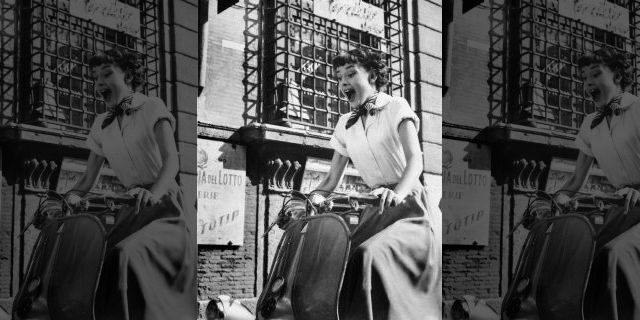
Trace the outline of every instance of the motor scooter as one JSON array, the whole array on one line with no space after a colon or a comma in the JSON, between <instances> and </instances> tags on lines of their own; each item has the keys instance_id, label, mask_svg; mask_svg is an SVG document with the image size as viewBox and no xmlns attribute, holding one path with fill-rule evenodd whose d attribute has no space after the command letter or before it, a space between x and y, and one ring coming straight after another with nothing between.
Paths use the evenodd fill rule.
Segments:
<instances>
[{"instance_id":1,"label":"motor scooter","mask_svg":"<svg viewBox=\"0 0 640 320\"><path fill-rule=\"evenodd\" d=\"M358 227L361 214L366 205L377 205L380 201L378 197L360 194L351 195L335 193L331 193L321 205L315 205L303 194L294 192L284 204L275 223L285 231L278 246L266 283L257 303L257 318L261 320L289 319L326 320L338 319L338 301L350 251L350 234Z\"/></svg>"},{"instance_id":2,"label":"motor scooter","mask_svg":"<svg viewBox=\"0 0 640 320\"><path fill-rule=\"evenodd\" d=\"M94 303L106 248L107 235L114 225L116 213L125 205L135 205L135 199L129 196L107 197L97 194L91 193L86 196L78 207L69 206L62 195L52 191L41 194L40 203L32 221L26 226L22 233L32 225L41 231L36 241L27 267L27 271L12 305L13 320L27 319L48 320L77 319L95 319Z\"/></svg>"},{"instance_id":3,"label":"motor scooter","mask_svg":"<svg viewBox=\"0 0 640 320\"><path fill-rule=\"evenodd\" d=\"M508 290L502 300L501 315L489 318L475 314L468 307L461 310L452 310L452 314L459 315L454 319L537 320L573 319L580 320L585 318L583 302L596 247L596 236L604 222L604 216L613 205L623 205L624 198L609 196L596 196L580 193L573 197L568 207L556 204L554 195L539 191L531 194L530 200L522 219L514 228L511 234L521 225L529 230L517 263L515 273ZM465 306L465 301L453 305L458 309Z\"/></svg>"}]
</instances>

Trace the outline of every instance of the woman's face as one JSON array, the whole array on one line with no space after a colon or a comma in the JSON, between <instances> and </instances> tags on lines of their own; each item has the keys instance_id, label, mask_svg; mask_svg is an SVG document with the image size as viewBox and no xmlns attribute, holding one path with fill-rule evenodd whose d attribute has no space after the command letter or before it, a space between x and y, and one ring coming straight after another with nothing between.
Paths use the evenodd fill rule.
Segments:
<instances>
[{"instance_id":1,"label":"woman's face","mask_svg":"<svg viewBox=\"0 0 640 320\"><path fill-rule=\"evenodd\" d=\"M596 103L599 106L604 106L617 94L621 91L620 81L614 72L610 68L605 65L600 63L596 64L595 63L588 66L582 67L581 72L585 87L585 89Z\"/></svg>"},{"instance_id":2,"label":"woman's face","mask_svg":"<svg viewBox=\"0 0 640 320\"><path fill-rule=\"evenodd\" d=\"M356 106L360 104L374 92L375 92L375 79L370 71L366 70L360 63L351 63L336 68L335 76L338 81L339 88L345 95L352 106Z\"/></svg>"},{"instance_id":3,"label":"woman's face","mask_svg":"<svg viewBox=\"0 0 640 320\"><path fill-rule=\"evenodd\" d=\"M112 105L116 104L122 95L131 91L131 87L126 80L126 73L118 66L112 63L106 63L92 68L92 74L97 92L102 96L104 100L108 105Z\"/></svg>"}]
</instances>

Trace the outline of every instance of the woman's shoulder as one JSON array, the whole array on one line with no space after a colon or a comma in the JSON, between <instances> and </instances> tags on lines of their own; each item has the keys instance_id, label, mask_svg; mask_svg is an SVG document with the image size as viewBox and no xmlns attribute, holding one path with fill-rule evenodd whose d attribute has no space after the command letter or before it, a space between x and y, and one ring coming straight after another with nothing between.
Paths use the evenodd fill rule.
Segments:
<instances>
[{"instance_id":1,"label":"woman's shoulder","mask_svg":"<svg viewBox=\"0 0 640 320\"><path fill-rule=\"evenodd\" d=\"M138 99L143 107L149 107L154 108L159 107L163 107L167 108L164 102L161 98L154 96L148 96L141 93L136 93L136 99Z\"/></svg>"},{"instance_id":2,"label":"woman's shoulder","mask_svg":"<svg viewBox=\"0 0 640 320\"><path fill-rule=\"evenodd\" d=\"M637 113L639 108L640 110L640 97L634 95L630 93L625 93L624 99L623 101L623 105L627 105L628 107L634 109Z\"/></svg>"},{"instance_id":3,"label":"woman's shoulder","mask_svg":"<svg viewBox=\"0 0 640 320\"><path fill-rule=\"evenodd\" d=\"M151 114L168 112L167 106L162 99L158 97L142 95L144 96L144 100L140 107L143 111L143 113L147 114Z\"/></svg>"},{"instance_id":4,"label":"woman's shoulder","mask_svg":"<svg viewBox=\"0 0 640 320\"><path fill-rule=\"evenodd\" d=\"M382 103L380 103L381 107L386 110L392 112L396 112L401 109L407 109L412 110L410 105L408 101L403 97L398 96L394 96L386 95L385 93L385 97L383 97Z\"/></svg>"},{"instance_id":5,"label":"woman's shoulder","mask_svg":"<svg viewBox=\"0 0 640 320\"><path fill-rule=\"evenodd\" d=\"M339 125L345 126L349 118L352 116L353 112L354 111L350 111L346 113L341 115L340 116L337 123L336 122L336 127L341 126Z\"/></svg>"},{"instance_id":6,"label":"woman's shoulder","mask_svg":"<svg viewBox=\"0 0 640 320\"><path fill-rule=\"evenodd\" d=\"M92 131L101 130L101 125L104 121L108 115L108 111L105 111L105 112L97 114L96 115L93 121L92 127L91 129Z\"/></svg>"}]
</instances>

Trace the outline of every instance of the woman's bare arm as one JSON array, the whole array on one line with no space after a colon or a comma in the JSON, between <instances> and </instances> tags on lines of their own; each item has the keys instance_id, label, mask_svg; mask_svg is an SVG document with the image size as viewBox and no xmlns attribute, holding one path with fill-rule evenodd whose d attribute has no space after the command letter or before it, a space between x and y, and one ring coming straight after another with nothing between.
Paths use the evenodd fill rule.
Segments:
<instances>
[{"instance_id":1,"label":"woman's bare arm","mask_svg":"<svg viewBox=\"0 0 640 320\"><path fill-rule=\"evenodd\" d=\"M571 196L577 192L583 184L592 165L594 160L594 158L582 152L580 152L577 160L574 172L572 175L562 188L561 190Z\"/></svg>"},{"instance_id":2,"label":"woman's bare arm","mask_svg":"<svg viewBox=\"0 0 640 320\"><path fill-rule=\"evenodd\" d=\"M402 199L406 197L414 186L418 183L420 175L423 170L423 163L422 154L418 138L417 129L414 122L406 120L401 122L398 129L401 143L403 148L406 161L406 167L399 182L395 188L394 192Z\"/></svg>"},{"instance_id":3,"label":"woman's bare arm","mask_svg":"<svg viewBox=\"0 0 640 320\"><path fill-rule=\"evenodd\" d=\"M337 152L334 152L329 173L315 189L319 191L324 191L328 193L333 192L342 178L343 175L349 160L349 158Z\"/></svg>"},{"instance_id":4,"label":"woman's bare arm","mask_svg":"<svg viewBox=\"0 0 640 320\"><path fill-rule=\"evenodd\" d=\"M160 152L163 164L156 181L153 185L150 190L156 197L161 197L167 193L179 170L179 161L177 149L171 126L169 120L160 120L155 124L154 129Z\"/></svg>"},{"instance_id":5,"label":"woman's bare arm","mask_svg":"<svg viewBox=\"0 0 640 320\"><path fill-rule=\"evenodd\" d=\"M87 192L91 190L97 179L101 169L105 161L105 158L91 151L87 162L86 169L84 173L71 190L76 193L80 196L84 196Z\"/></svg>"}]
</instances>

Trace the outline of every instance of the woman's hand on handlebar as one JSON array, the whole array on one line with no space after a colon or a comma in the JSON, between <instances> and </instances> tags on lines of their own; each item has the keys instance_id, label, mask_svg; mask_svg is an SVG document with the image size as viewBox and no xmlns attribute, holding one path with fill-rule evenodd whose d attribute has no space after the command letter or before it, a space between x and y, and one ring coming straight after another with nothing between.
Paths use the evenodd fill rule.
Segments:
<instances>
[{"instance_id":1,"label":"woman's hand on handlebar","mask_svg":"<svg viewBox=\"0 0 640 320\"><path fill-rule=\"evenodd\" d=\"M569 206L572 200L572 198L565 193L563 192L559 192L555 195L554 199L557 204L563 207L565 207Z\"/></svg>"},{"instance_id":2,"label":"woman's hand on handlebar","mask_svg":"<svg viewBox=\"0 0 640 320\"><path fill-rule=\"evenodd\" d=\"M315 206L319 206L323 204L326 200L326 197L318 193L314 192L313 192L308 197L310 202Z\"/></svg>"},{"instance_id":3,"label":"woman's hand on handlebar","mask_svg":"<svg viewBox=\"0 0 640 320\"><path fill-rule=\"evenodd\" d=\"M141 209L145 207L152 206L160 202L160 198L149 190L139 187L131 189L126 193L136 198L135 214L139 213Z\"/></svg>"},{"instance_id":4,"label":"woman's hand on handlebar","mask_svg":"<svg viewBox=\"0 0 640 320\"><path fill-rule=\"evenodd\" d=\"M625 187L615 192L615 195L617 195L625 198L625 209L624 214L628 213L632 207L634 207L638 205L640 200L640 191L637 190L629 187Z\"/></svg>"},{"instance_id":5,"label":"woman's hand on handlebar","mask_svg":"<svg viewBox=\"0 0 640 320\"><path fill-rule=\"evenodd\" d=\"M370 192L372 195L380 197L380 209L379 214L381 214L385 209L389 207L398 205L399 203L403 201L405 196L398 194L393 190L384 187L380 187Z\"/></svg>"},{"instance_id":6,"label":"woman's hand on handlebar","mask_svg":"<svg viewBox=\"0 0 640 320\"><path fill-rule=\"evenodd\" d=\"M71 207L78 207L82 204L83 199L78 193L72 190L72 191L67 192L65 195L65 200L67 205Z\"/></svg>"}]
</instances>

